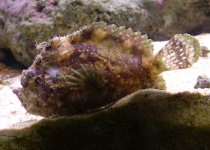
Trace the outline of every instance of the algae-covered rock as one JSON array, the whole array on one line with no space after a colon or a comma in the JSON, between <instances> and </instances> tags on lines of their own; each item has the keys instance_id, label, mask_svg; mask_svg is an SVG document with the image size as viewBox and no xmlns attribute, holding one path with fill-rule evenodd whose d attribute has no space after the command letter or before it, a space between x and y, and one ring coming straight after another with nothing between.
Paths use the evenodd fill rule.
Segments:
<instances>
[{"instance_id":1,"label":"algae-covered rock","mask_svg":"<svg viewBox=\"0 0 210 150\"><path fill-rule=\"evenodd\" d=\"M46 1L40 0L2 0L0 3L0 47L7 48L11 50L18 61L25 65L29 65L31 64L36 53L33 46L37 43L48 39L55 35L64 35L82 26L90 23L94 21L104 21L110 24L114 23L117 25L123 25L127 27L131 27L134 31L140 31L144 34L148 34L149 37L153 39L164 39L172 37L176 33L183 33L187 32L196 34L202 32L209 31L209 2L206 0L191 0L181 1L173 0L169 1L161 0L137 0L133 1L125 0L121 1L117 0L70 0L50 0Z\"/></svg>"},{"instance_id":2,"label":"algae-covered rock","mask_svg":"<svg viewBox=\"0 0 210 150\"><path fill-rule=\"evenodd\" d=\"M172 94L157 90L143 90L137 92L122 99L116 103L111 107L106 109L70 117L47 118L30 127L19 130L9 130L1 131L0 136L0 148L6 150L24 149L25 150L35 150L39 149L43 150L52 149L57 149L61 150L70 149L121 149L137 149L150 150L154 149L187 150L210 149L210 144L209 140L210 134L210 102L208 96L203 96L199 94L185 93Z\"/></svg>"}]
</instances>

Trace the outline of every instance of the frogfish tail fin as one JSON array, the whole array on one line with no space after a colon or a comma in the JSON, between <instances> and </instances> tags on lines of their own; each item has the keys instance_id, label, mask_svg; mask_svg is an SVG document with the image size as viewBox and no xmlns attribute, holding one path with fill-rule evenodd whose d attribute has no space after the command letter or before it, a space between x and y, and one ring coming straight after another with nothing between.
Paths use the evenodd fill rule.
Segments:
<instances>
[{"instance_id":1,"label":"frogfish tail fin","mask_svg":"<svg viewBox=\"0 0 210 150\"><path fill-rule=\"evenodd\" d=\"M164 66L164 71L167 70L182 69L190 67L194 63L197 61L200 55L200 46L199 41L192 36L188 34L177 34L172 38L171 38L167 44L160 50L156 56L156 59L162 62Z\"/></svg>"}]
</instances>

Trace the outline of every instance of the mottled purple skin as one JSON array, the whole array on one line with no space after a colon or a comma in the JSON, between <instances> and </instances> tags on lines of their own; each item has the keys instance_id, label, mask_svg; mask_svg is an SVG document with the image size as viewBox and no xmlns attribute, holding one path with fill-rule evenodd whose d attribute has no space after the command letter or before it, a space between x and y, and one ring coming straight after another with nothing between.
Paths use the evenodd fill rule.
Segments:
<instances>
[{"instance_id":1,"label":"mottled purple skin","mask_svg":"<svg viewBox=\"0 0 210 150\"><path fill-rule=\"evenodd\" d=\"M154 57L152 54L152 47L148 38L138 33L134 33L131 29L126 30L115 26L109 26L102 22L97 23L93 23L80 29L76 32L65 37L56 37L48 41L43 43L38 46L40 51L32 65L28 69L24 71L21 81L24 90L18 90L16 93L28 112L44 116L57 115L71 115L85 112L107 106L113 103L123 97L139 89L152 88L164 88L162 81L159 77L159 67L154 61Z\"/></svg>"},{"instance_id":2,"label":"mottled purple skin","mask_svg":"<svg viewBox=\"0 0 210 150\"><path fill-rule=\"evenodd\" d=\"M123 55L122 59L116 57L115 61L112 62L114 66L123 67L122 62L126 64L130 68L129 72L123 71L119 74L123 80L136 80L137 82L132 84L133 87L128 86L124 86L120 88L122 85L116 77L115 73L108 67L101 72L102 75L106 82L102 87L99 87L96 92L90 86L80 90L72 90L65 84L66 80L65 78L58 81L57 74L71 74L70 68L78 69L82 66L79 65L82 64L88 68L94 66L95 62L99 61L98 50L95 46L91 45L74 45L75 50L69 58L69 59L59 63L57 61L49 62L49 59L47 59L49 53L44 53L47 51L42 51L40 55L36 59L31 67L22 74L21 83L24 89L19 89L14 91L20 99L26 109L30 112L34 113L34 104L37 108L35 114L40 114L46 116L54 114L64 115L71 114L80 113L89 110L98 108L113 102L119 98L124 96L131 92L135 91L139 85L138 79L140 75L138 72L141 66L141 59L134 57ZM86 58L84 59L79 57L82 53L86 53ZM28 104L28 102L26 97L28 97L30 101ZM52 67L45 67L49 65ZM45 79L47 75L49 78ZM34 94L37 96L33 98ZM33 107L29 108L31 104ZM53 58L53 54L50 56Z\"/></svg>"}]
</instances>

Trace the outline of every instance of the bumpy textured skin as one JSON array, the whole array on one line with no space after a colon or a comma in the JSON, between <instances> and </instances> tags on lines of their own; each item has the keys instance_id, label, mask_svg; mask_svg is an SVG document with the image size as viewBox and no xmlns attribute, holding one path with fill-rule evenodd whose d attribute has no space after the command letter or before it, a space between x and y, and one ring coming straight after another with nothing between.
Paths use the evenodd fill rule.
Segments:
<instances>
[{"instance_id":1,"label":"bumpy textured skin","mask_svg":"<svg viewBox=\"0 0 210 150\"><path fill-rule=\"evenodd\" d=\"M156 57L164 62L166 70L181 69L190 67L192 64L196 62L201 54L200 46L199 41L192 36L188 34L176 34L159 52Z\"/></svg>"},{"instance_id":2,"label":"bumpy textured skin","mask_svg":"<svg viewBox=\"0 0 210 150\"><path fill-rule=\"evenodd\" d=\"M151 41L144 35L139 32L134 32L130 29L126 29L123 27L117 27L114 25L107 25L102 22L89 24L88 25L71 34L64 37L56 37L46 42L40 44L36 47L40 51L31 67L23 72L23 75L21 81L23 88L13 90L17 95L28 112L44 116L57 115L70 115L84 112L106 106L127 95L139 89L154 88L164 89L164 81L159 77L161 61L154 60L155 58L152 54L152 48Z\"/></svg>"}]
</instances>

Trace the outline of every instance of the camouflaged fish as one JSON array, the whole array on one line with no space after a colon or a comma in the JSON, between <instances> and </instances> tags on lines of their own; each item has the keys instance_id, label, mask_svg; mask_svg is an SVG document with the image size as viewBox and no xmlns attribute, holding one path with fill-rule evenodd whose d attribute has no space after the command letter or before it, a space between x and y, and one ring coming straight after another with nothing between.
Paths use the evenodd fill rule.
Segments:
<instances>
[{"instance_id":1,"label":"camouflaged fish","mask_svg":"<svg viewBox=\"0 0 210 150\"><path fill-rule=\"evenodd\" d=\"M192 65L198 58L200 49L198 41L189 35L175 35L157 55L153 57L153 47L150 40L139 32L134 32L130 29L125 29L125 27L117 27L114 25L108 25L102 22L96 22L81 28L77 31L63 37L56 37L46 42L41 43L37 47L39 53L33 63L28 69L24 71L21 80L22 88L14 90L25 108L30 113L46 116L55 115L70 115L87 112L87 111L105 107L113 103L123 97L139 89L153 88L164 89L164 81L159 75L162 71L174 69L186 68Z\"/></svg>"}]
</instances>

